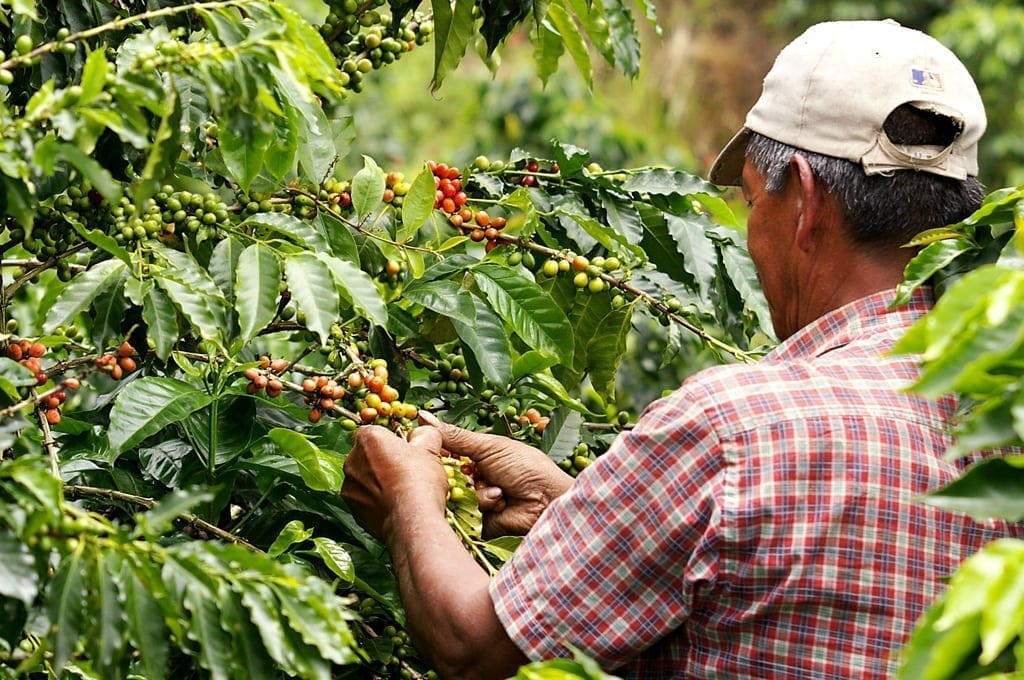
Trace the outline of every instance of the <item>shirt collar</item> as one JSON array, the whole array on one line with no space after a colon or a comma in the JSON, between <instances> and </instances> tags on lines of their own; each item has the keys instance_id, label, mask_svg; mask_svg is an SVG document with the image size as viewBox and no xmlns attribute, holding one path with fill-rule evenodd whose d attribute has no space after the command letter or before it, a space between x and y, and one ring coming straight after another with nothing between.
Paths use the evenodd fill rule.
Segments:
<instances>
[{"instance_id":1,"label":"shirt collar","mask_svg":"<svg viewBox=\"0 0 1024 680\"><path fill-rule=\"evenodd\" d=\"M856 300L826 314L809 324L781 343L764 357L763 361L772 362L814 358L841 347L858 337L898 329L905 329L930 310L934 303L933 291L928 287L920 287L913 292L909 302L902 306L893 308L888 307L896 296L896 290L886 290Z\"/></svg>"}]
</instances>

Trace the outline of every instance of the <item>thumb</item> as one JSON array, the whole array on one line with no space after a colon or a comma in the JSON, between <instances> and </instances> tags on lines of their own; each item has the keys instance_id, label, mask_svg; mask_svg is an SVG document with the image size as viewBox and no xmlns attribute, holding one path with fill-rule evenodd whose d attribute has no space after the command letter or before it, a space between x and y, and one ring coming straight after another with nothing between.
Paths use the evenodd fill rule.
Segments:
<instances>
[{"instance_id":1,"label":"thumb","mask_svg":"<svg viewBox=\"0 0 1024 680\"><path fill-rule=\"evenodd\" d=\"M442 445L442 435L439 429L431 427L418 427L413 429L409 434L408 439L409 444L433 455L440 456Z\"/></svg>"},{"instance_id":2,"label":"thumb","mask_svg":"<svg viewBox=\"0 0 1024 680\"><path fill-rule=\"evenodd\" d=\"M432 414L420 411L420 421L433 427L423 429L436 429L441 435L442 447L456 456L465 456L474 461L479 462L494 454L508 450L517 443L513 440L501 436L470 431L441 421Z\"/></svg>"}]
</instances>

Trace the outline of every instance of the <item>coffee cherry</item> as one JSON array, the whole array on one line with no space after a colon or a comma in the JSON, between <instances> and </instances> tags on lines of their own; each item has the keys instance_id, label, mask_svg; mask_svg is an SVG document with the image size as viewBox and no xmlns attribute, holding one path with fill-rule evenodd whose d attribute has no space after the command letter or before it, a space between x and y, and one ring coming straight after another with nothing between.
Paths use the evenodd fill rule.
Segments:
<instances>
[{"instance_id":1,"label":"coffee cherry","mask_svg":"<svg viewBox=\"0 0 1024 680\"><path fill-rule=\"evenodd\" d=\"M19 55L24 55L31 51L34 45L34 42L31 36L27 34L21 34L15 39L14 50Z\"/></svg>"}]
</instances>

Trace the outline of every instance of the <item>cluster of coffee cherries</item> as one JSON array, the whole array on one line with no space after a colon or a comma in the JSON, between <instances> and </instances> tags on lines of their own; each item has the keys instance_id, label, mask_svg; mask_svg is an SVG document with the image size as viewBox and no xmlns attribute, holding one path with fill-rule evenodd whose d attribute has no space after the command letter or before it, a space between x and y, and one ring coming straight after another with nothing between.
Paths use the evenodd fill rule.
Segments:
<instances>
[{"instance_id":1,"label":"cluster of coffee cherries","mask_svg":"<svg viewBox=\"0 0 1024 680\"><path fill-rule=\"evenodd\" d=\"M16 361L33 373L38 386L44 385L49 379L47 373L42 366L41 359L47 352L46 346L39 342L33 342L23 338L16 342L11 342L7 348L7 356Z\"/></svg>"},{"instance_id":2,"label":"cluster of coffee cherries","mask_svg":"<svg viewBox=\"0 0 1024 680\"><path fill-rule=\"evenodd\" d=\"M585 442L580 442L573 450L572 455L568 456L559 462L559 466L571 475L575 476L581 472L593 462L595 458L590 446Z\"/></svg>"},{"instance_id":3,"label":"cluster of coffee cherries","mask_svg":"<svg viewBox=\"0 0 1024 680\"><path fill-rule=\"evenodd\" d=\"M265 390L267 396L273 398L279 396L285 387L279 376L289 367L290 363L287 359L281 358L272 359L268 356L262 354L258 359L260 368L252 367L245 370L243 375L249 380L246 389L249 394L255 394Z\"/></svg>"},{"instance_id":4,"label":"cluster of coffee cherries","mask_svg":"<svg viewBox=\"0 0 1024 680\"><path fill-rule=\"evenodd\" d=\"M395 62L405 53L426 42L433 33L433 22L417 14L394 21L392 16L384 10L385 0L332 0L328 3L330 10L319 30L329 48L336 58L342 84L354 92L361 91L364 76L374 70Z\"/></svg>"},{"instance_id":5,"label":"cluster of coffee cherries","mask_svg":"<svg viewBox=\"0 0 1024 680\"><path fill-rule=\"evenodd\" d=\"M348 374L347 380L354 397L353 404L361 422L367 424L392 425L394 421L409 423L415 420L418 414L418 407L413 404L401 402L398 390L388 383L389 371L386 360L377 358Z\"/></svg>"},{"instance_id":6,"label":"cluster of coffee cherries","mask_svg":"<svg viewBox=\"0 0 1024 680\"><path fill-rule=\"evenodd\" d=\"M407 264L403 261L392 259L388 259L377 278L380 281L392 289L396 289L403 283L407 269Z\"/></svg>"},{"instance_id":7,"label":"cluster of coffee cherries","mask_svg":"<svg viewBox=\"0 0 1024 680\"><path fill-rule=\"evenodd\" d=\"M507 224L506 218L499 215L492 216L484 210L474 210L467 205L469 199L464 189L459 168L431 161L427 164L434 177L435 187L435 209L439 209L448 215L449 222L463 233L468 235L475 242L487 241L486 247L488 251L499 245L498 237L500 232Z\"/></svg>"},{"instance_id":8,"label":"cluster of coffee cherries","mask_svg":"<svg viewBox=\"0 0 1024 680\"><path fill-rule=\"evenodd\" d=\"M40 399L39 405L43 412L45 419L51 425L55 425L59 423L61 419L60 407L65 403L68 397L67 390L74 390L80 388L80 381L76 378L70 377L63 380L60 388L56 389Z\"/></svg>"},{"instance_id":9,"label":"cluster of coffee cherries","mask_svg":"<svg viewBox=\"0 0 1024 680\"><path fill-rule=\"evenodd\" d=\"M457 394L463 396L469 394L471 386L468 380L469 376L466 365L465 357L457 353L448 353L436 362L435 367L429 374L429 379L438 385L439 392L450 394Z\"/></svg>"},{"instance_id":10,"label":"cluster of coffee cherries","mask_svg":"<svg viewBox=\"0 0 1024 680\"><path fill-rule=\"evenodd\" d=\"M305 378L301 384L305 403L310 409L307 416L309 421L314 424L320 421L324 413L329 413L333 411L336 401L340 401L346 394L345 388L332 378L325 375Z\"/></svg>"},{"instance_id":11,"label":"cluster of coffee cherries","mask_svg":"<svg viewBox=\"0 0 1024 680\"><path fill-rule=\"evenodd\" d=\"M95 360L95 364L98 370L109 375L113 380L121 380L125 374L133 372L137 369L137 363L133 356L135 352L134 348L128 341L124 341L114 352L108 352L101 355Z\"/></svg>"},{"instance_id":12,"label":"cluster of coffee cherries","mask_svg":"<svg viewBox=\"0 0 1024 680\"><path fill-rule=\"evenodd\" d=\"M577 288L585 289L591 293L600 293L608 288L608 284L602 276L621 269L621 264L617 257L596 256L592 260L582 255L570 254L564 257L551 257L543 263L541 271L545 276L554 277L561 273L573 272L573 283Z\"/></svg>"}]
</instances>

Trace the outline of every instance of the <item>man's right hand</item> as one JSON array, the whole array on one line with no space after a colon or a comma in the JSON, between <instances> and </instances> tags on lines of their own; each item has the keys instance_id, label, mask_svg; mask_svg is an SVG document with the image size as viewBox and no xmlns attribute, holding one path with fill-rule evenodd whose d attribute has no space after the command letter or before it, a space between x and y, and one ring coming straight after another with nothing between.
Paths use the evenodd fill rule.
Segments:
<instances>
[{"instance_id":1,"label":"man's right hand","mask_svg":"<svg viewBox=\"0 0 1024 680\"><path fill-rule=\"evenodd\" d=\"M442 447L456 457L464 456L472 460L487 486L477 491L483 516L484 535L488 538L504 535L522 535L527 533L553 499L565 492L573 484L573 478L562 470L543 452L519 441L504 436L473 432L442 422L429 413L421 412L421 422L439 429L442 435Z\"/></svg>"}]
</instances>

